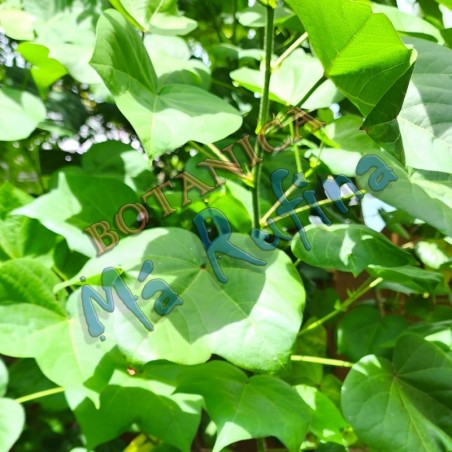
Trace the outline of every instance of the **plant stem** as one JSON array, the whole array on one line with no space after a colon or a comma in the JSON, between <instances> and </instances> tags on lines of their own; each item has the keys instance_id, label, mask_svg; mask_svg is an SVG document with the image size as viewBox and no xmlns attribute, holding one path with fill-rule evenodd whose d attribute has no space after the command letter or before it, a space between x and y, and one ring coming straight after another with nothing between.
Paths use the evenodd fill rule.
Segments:
<instances>
[{"instance_id":1,"label":"plant stem","mask_svg":"<svg viewBox=\"0 0 452 452\"><path fill-rule=\"evenodd\" d=\"M310 324L301 330L298 336L301 336L314 329L320 326L332 318L336 316L341 312L345 311L346 309L363 295L383 281L383 278L379 278L375 279L369 278L366 282L361 285L357 290L350 294L348 298L331 312L320 319Z\"/></svg>"},{"instance_id":2,"label":"plant stem","mask_svg":"<svg viewBox=\"0 0 452 452\"><path fill-rule=\"evenodd\" d=\"M64 392L66 390L62 387L56 387L58 388L53 388L48 390L42 391L32 394L15 399L15 401L19 403L23 403L27 402L41 398L52 395Z\"/></svg>"},{"instance_id":3,"label":"plant stem","mask_svg":"<svg viewBox=\"0 0 452 452\"><path fill-rule=\"evenodd\" d=\"M267 18L265 30L264 44L265 58L265 68L263 93L260 102L260 107L256 134L258 134L267 121L269 113L269 94L271 75L271 59L273 51L274 35L274 9L268 5L266 7ZM260 221L260 210L259 206L260 188L260 180L262 165L259 164L254 167L253 172L254 189L253 190L253 224L258 229ZM256 141L255 150L259 159L261 157L262 151L258 145L258 141Z\"/></svg>"},{"instance_id":4,"label":"plant stem","mask_svg":"<svg viewBox=\"0 0 452 452\"><path fill-rule=\"evenodd\" d=\"M352 367L353 363L348 362L340 360L325 358L300 355L294 355L290 357L292 361L308 362L313 363L333 366L340 367Z\"/></svg>"},{"instance_id":5,"label":"plant stem","mask_svg":"<svg viewBox=\"0 0 452 452\"><path fill-rule=\"evenodd\" d=\"M264 452L266 451L265 440L264 438L258 438L256 439L257 451L260 452Z\"/></svg>"},{"instance_id":6,"label":"plant stem","mask_svg":"<svg viewBox=\"0 0 452 452\"><path fill-rule=\"evenodd\" d=\"M302 35L276 60L273 62L272 67L274 69L278 68L284 60L300 46L308 37L308 33L306 32Z\"/></svg>"},{"instance_id":7,"label":"plant stem","mask_svg":"<svg viewBox=\"0 0 452 452\"><path fill-rule=\"evenodd\" d=\"M280 201L277 201L273 207L268 211L260 221L261 226L267 226L266 220L274 211L280 205ZM333 203L336 201L329 199L318 201L318 206L328 205ZM303 212L311 209L311 205L309 205L298 208L293 211L297 213ZM278 222L291 215L291 213L287 213L289 214L282 215L272 219L274 222ZM341 200L347 200L352 198L356 196L356 194L352 194L341 198ZM292 193L292 192L296 187L292 188L292 186L290 186L286 193L287 196ZM367 192L364 190L360 190L363 195Z\"/></svg>"}]
</instances>

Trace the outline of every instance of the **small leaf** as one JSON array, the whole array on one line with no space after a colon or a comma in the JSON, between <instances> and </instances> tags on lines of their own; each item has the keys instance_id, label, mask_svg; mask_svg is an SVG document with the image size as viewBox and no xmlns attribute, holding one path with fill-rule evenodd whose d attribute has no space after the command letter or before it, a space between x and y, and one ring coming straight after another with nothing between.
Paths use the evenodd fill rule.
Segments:
<instances>
[{"instance_id":1,"label":"small leaf","mask_svg":"<svg viewBox=\"0 0 452 452\"><path fill-rule=\"evenodd\" d=\"M44 46L35 43L27 42L19 45L18 50L26 60L33 64L31 72L34 81L39 90L41 96L44 96L51 85L67 73L66 68L59 62L53 58L49 57L49 49Z\"/></svg>"}]
</instances>

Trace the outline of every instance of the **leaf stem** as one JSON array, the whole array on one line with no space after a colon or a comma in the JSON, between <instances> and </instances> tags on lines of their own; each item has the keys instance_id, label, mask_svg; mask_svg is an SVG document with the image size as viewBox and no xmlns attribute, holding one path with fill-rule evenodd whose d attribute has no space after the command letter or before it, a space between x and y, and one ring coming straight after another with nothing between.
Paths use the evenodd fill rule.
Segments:
<instances>
[{"instance_id":1,"label":"leaf stem","mask_svg":"<svg viewBox=\"0 0 452 452\"><path fill-rule=\"evenodd\" d=\"M41 398L52 395L64 392L66 390L62 387L56 387L58 388L53 388L48 390L42 391L32 394L15 399L15 401L19 403L23 403L27 402Z\"/></svg>"},{"instance_id":2,"label":"leaf stem","mask_svg":"<svg viewBox=\"0 0 452 452\"><path fill-rule=\"evenodd\" d=\"M279 67L285 59L293 53L308 37L308 33L306 32L298 38L289 48L287 48L285 52L275 60L272 64L272 69L275 69Z\"/></svg>"},{"instance_id":3,"label":"leaf stem","mask_svg":"<svg viewBox=\"0 0 452 452\"><path fill-rule=\"evenodd\" d=\"M357 290L350 294L348 298L331 312L320 319L310 324L301 330L298 336L301 336L314 329L320 326L329 320L335 317L341 312L345 311L346 309L363 295L383 281L383 278L379 278L375 279L370 278L364 282Z\"/></svg>"},{"instance_id":4,"label":"leaf stem","mask_svg":"<svg viewBox=\"0 0 452 452\"><path fill-rule=\"evenodd\" d=\"M299 355L294 355L290 357L292 361L308 362L313 363L333 366L338 367L346 367L350 368L354 365L352 363L340 360L325 358L309 356Z\"/></svg>"},{"instance_id":5,"label":"leaf stem","mask_svg":"<svg viewBox=\"0 0 452 452\"><path fill-rule=\"evenodd\" d=\"M267 224L266 220L276 209L280 205L280 201L277 201L272 207L264 216L260 221L260 226L266 226ZM325 200L318 201L318 205L321 206L328 205L333 203L338 200L325 199ZM311 205L307 205L294 210L295 213L300 213L311 209ZM291 215L291 213L287 213L287 214L279 216L273 219L274 222L278 222ZM341 198L341 200L347 200L355 197L357 194L351 194ZM286 192L286 196L292 193L296 187L291 186ZM367 192L364 190L360 190L363 195Z\"/></svg>"},{"instance_id":6,"label":"leaf stem","mask_svg":"<svg viewBox=\"0 0 452 452\"><path fill-rule=\"evenodd\" d=\"M265 68L263 94L260 101L260 107L256 134L259 134L263 126L267 121L269 113L269 97L271 74L271 59L273 51L274 39L274 9L268 5L266 7L267 18L265 30L264 44L265 58ZM260 188L260 181L262 166L258 164L253 169L253 174L254 188L252 193L253 197L253 224L258 229L260 221L260 210L259 206ZM258 141L256 140L255 150L258 158L261 157L262 151L258 145Z\"/></svg>"}]
</instances>

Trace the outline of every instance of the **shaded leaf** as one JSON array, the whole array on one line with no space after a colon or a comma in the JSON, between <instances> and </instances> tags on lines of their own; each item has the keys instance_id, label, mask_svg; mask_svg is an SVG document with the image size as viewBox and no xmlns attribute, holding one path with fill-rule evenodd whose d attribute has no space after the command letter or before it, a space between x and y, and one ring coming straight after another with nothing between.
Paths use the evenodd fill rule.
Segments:
<instances>
[{"instance_id":1,"label":"shaded leaf","mask_svg":"<svg viewBox=\"0 0 452 452\"><path fill-rule=\"evenodd\" d=\"M349 272L357 275L372 264L387 267L396 267L412 263L413 259L409 253L395 246L384 236L362 225L355 224L348 225L316 226L310 225L305 228L308 240L313 248L309 251L305 249L299 237L296 237L292 245L292 249L296 257L311 265L327 269L334 269Z\"/></svg>"},{"instance_id":2,"label":"shaded leaf","mask_svg":"<svg viewBox=\"0 0 452 452\"><path fill-rule=\"evenodd\" d=\"M452 448L452 359L434 345L413 334L401 337L395 348L393 362L372 355L365 357L352 368L344 383L342 397L342 406L345 417L352 425L360 438L370 446L382 452L400 450L440 452Z\"/></svg>"},{"instance_id":3,"label":"shaded leaf","mask_svg":"<svg viewBox=\"0 0 452 452\"><path fill-rule=\"evenodd\" d=\"M193 367L181 373L178 382L177 391L203 395L207 411L218 428L218 433L213 452L218 452L230 444L245 439L275 436L291 451L298 451L305 435L310 421L310 410L294 389L286 383L271 376L255 376L248 378L245 373L225 362L217 361Z\"/></svg>"}]
</instances>

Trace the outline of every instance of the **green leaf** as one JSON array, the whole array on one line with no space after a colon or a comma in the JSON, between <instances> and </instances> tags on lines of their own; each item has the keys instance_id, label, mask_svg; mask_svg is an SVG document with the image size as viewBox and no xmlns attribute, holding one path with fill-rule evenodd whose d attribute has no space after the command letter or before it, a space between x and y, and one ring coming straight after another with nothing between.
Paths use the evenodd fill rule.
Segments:
<instances>
[{"instance_id":1,"label":"green leaf","mask_svg":"<svg viewBox=\"0 0 452 452\"><path fill-rule=\"evenodd\" d=\"M173 394L180 368L172 364L157 362L147 366L142 370L133 372L137 374L132 376L123 369L116 369L113 374L108 386L100 393L100 405L97 410L91 400L81 398L79 393L67 392L68 400L87 439L88 447L93 448L117 437L129 430L132 425L137 424L142 432L150 436L158 438L183 450L189 450L199 425L201 414L201 398L195 395L181 394Z\"/></svg>"},{"instance_id":2,"label":"green leaf","mask_svg":"<svg viewBox=\"0 0 452 452\"><path fill-rule=\"evenodd\" d=\"M303 50L298 49L284 61L278 69L273 72L270 84L270 98L286 105L297 105L310 91L323 76L323 69L319 61L315 58L307 54ZM247 68L240 68L230 73L231 78L246 88L257 93L262 94L262 88L264 84L264 72Z\"/></svg>"},{"instance_id":3,"label":"green leaf","mask_svg":"<svg viewBox=\"0 0 452 452\"><path fill-rule=\"evenodd\" d=\"M0 450L5 451L5 452L10 450L19 437L23 429L25 422L25 413L23 407L13 400L4 398L0 400Z\"/></svg>"},{"instance_id":4,"label":"green leaf","mask_svg":"<svg viewBox=\"0 0 452 452\"><path fill-rule=\"evenodd\" d=\"M418 53L418 57L403 105L399 115L387 124L375 127L371 124L364 123L373 139L383 144L395 155L403 148L405 156L406 165L413 168L452 173L452 115L451 111L452 87L452 69L449 63L452 57L452 50L434 43L414 38L404 38L405 42L413 45Z\"/></svg>"},{"instance_id":5,"label":"green leaf","mask_svg":"<svg viewBox=\"0 0 452 452\"><path fill-rule=\"evenodd\" d=\"M57 384L66 388L81 390L96 400L96 393L91 392L108 379L111 374L111 361L109 357L114 346L112 341L101 342L89 336L82 326L82 319L78 318L79 307L75 305L78 301L77 294L71 296L68 301L69 317L35 304L17 303L6 305L0 304L0 353L19 358L35 358L44 375ZM84 382L89 380L89 384L85 387Z\"/></svg>"},{"instance_id":6,"label":"green leaf","mask_svg":"<svg viewBox=\"0 0 452 452\"><path fill-rule=\"evenodd\" d=\"M218 452L228 445L241 440L271 436L278 438L290 451L298 451L306 433L310 420L310 410L293 388L281 380L270 376L254 376L249 378L242 371L227 363L218 361L193 367L181 373L179 380L177 391L202 395L205 401L207 411L217 427L218 433L213 452Z\"/></svg>"},{"instance_id":7,"label":"green leaf","mask_svg":"<svg viewBox=\"0 0 452 452\"><path fill-rule=\"evenodd\" d=\"M370 306L361 306L354 309L343 318L339 323L337 329L337 337L338 353L347 356L350 360L354 362L369 354L375 354L381 356L386 356L395 345L396 341L407 326L407 322L403 317L396 315L389 315L382 317L377 308Z\"/></svg>"},{"instance_id":8,"label":"green leaf","mask_svg":"<svg viewBox=\"0 0 452 452\"><path fill-rule=\"evenodd\" d=\"M153 63L160 86L164 86L170 84L181 84L194 85L207 90L209 89L211 83L211 79L209 70L200 60L190 59L191 53L188 45L182 38L171 36L147 35L144 40L146 48Z\"/></svg>"},{"instance_id":9,"label":"green leaf","mask_svg":"<svg viewBox=\"0 0 452 452\"><path fill-rule=\"evenodd\" d=\"M110 0L110 2L115 8L117 10L127 18L128 21L141 31L149 31L149 23L154 14L158 12L164 12L174 8L175 0Z\"/></svg>"},{"instance_id":10,"label":"green leaf","mask_svg":"<svg viewBox=\"0 0 452 452\"><path fill-rule=\"evenodd\" d=\"M399 340L396 346L392 363L385 359L370 355L355 364L344 382L342 394L342 406L345 417L351 424L361 440L365 441L370 447L382 452L400 450L441 452L452 448L452 359L434 345L415 335L406 335Z\"/></svg>"},{"instance_id":11,"label":"green leaf","mask_svg":"<svg viewBox=\"0 0 452 452\"><path fill-rule=\"evenodd\" d=\"M25 257L29 257L34 259L47 265L51 265L53 261L51 254L55 245L56 237L57 236L42 226L38 221L23 217L10 214L15 209L21 207L31 202L33 198L8 183L6 183L0 186L0 261ZM5 254L3 259L1 254Z\"/></svg>"},{"instance_id":12,"label":"green leaf","mask_svg":"<svg viewBox=\"0 0 452 452\"><path fill-rule=\"evenodd\" d=\"M347 441L344 435L345 430L350 429L348 424L343 417L340 411L329 398L316 388L311 386L303 385L299 385L294 388L303 400L312 410L312 420L310 426L310 430L323 442L334 442L342 445L346 445Z\"/></svg>"},{"instance_id":13,"label":"green leaf","mask_svg":"<svg viewBox=\"0 0 452 452\"><path fill-rule=\"evenodd\" d=\"M49 58L49 49L44 46L38 44L27 42L19 45L17 50L21 53L23 57L33 65L31 72L34 81L41 95L44 96L50 86L67 73L66 69L63 65L53 58Z\"/></svg>"},{"instance_id":14,"label":"green leaf","mask_svg":"<svg viewBox=\"0 0 452 452\"><path fill-rule=\"evenodd\" d=\"M152 33L162 35L168 35L172 36L177 35L185 35L196 29L198 25L196 21L184 16L165 13L157 13L152 16L149 27L149 31Z\"/></svg>"},{"instance_id":15,"label":"green leaf","mask_svg":"<svg viewBox=\"0 0 452 452\"><path fill-rule=\"evenodd\" d=\"M452 235L452 215L451 211L452 205L452 188L449 175L444 173L419 172L407 170L393 157L387 153L377 152L376 155L384 160L398 178L395 182L389 184L383 191L373 191L368 184L368 173L357 178L361 186L372 195L412 216L428 223L446 235Z\"/></svg>"},{"instance_id":16,"label":"green leaf","mask_svg":"<svg viewBox=\"0 0 452 452\"><path fill-rule=\"evenodd\" d=\"M142 295L136 282L144 261L149 260L153 261L155 269L149 279L162 278L181 297L183 304L172 311L169 316L160 317L153 308L153 300L138 300L143 312L150 313L150 320L155 326L154 332L149 332L128 312L113 312L105 321L106 335L113 334L121 350L134 361L147 362L153 359L165 359L184 364L197 364L205 361L214 353L241 367L252 370L272 371L281 368L287 361L300 326L305 295L300 279L288 257L282 251L265 252L256 247L249 237L232 233L231 242L249 254L267 262L267 266L257 266L222 254L220 265L229 280L226 284L220 283L215 275L199 238L187 230L155 228L141 232L139 236L122 239L115 249L87 263L80 273L65 284L80 284L79 277L85 276L90 284L100 285L100 273L107 267L121 268L131 287L135 287L137 296Z\"/></svg>"},{"instance_id":17,"label":"green leaf","mask_svg":"<svg viewBox=\"0 0 452 452\"><path fill-rule=\"evenodd\" d=\"M129 145L123 143L118 141L106 141L106 142L94 144L87 152L82 155L82 166L88 175L98 178L109 178L118 180L122 182L138 193L146 193L150 188L158 185L155 175L152 172L149 162L144 154L138 152Z\"/></svg>"},{"instance_id":18,"label":"green leaf","mask_svg":"<svg viewBox=\"0 0 452 452\"><path fill-rule=\"evenodd\" d=\"M118 107L130 122L139 136L146 151L152 158L167 151L175 149L190 140L194 140L206 144L222 139L235 131L240 127L242 120L239 113L222 100L196 87L183 85L172 85L158 86L156 73L143 44L136 32L118 12L109 9L100 19L98 25L96 46L91 63L101 76L114 97Z\"/></svg>"},{"instance_id":19,"label":"green leaf","mask_svg":"<svg viewBox=\"0 0 452 452\"><path fill-rule=\"evenodd\" d=\"M415 252L424 265L433 269L438 269L443 266L450 266L452 263L452 245L443 240L422 240L415 243Z\"/></svg>"},{"instance_id":20,"label":"green leaf","mask_svg":"<svg viewBox=\"0 0 452 452\"><path fill-rule=\"evenodd\" d=\"M8 37L17 40L34 40L34 32L33 17L25 11L10 9L0 9L0 26Z\"/></svg>"},{"instance_id":21,"label":"green leaf","mask_svg":"<svg viewBox=\"0 0 452 452\"><path fill-rule=\"evenodd\" d=\"M38 262L28 259L16 259L0 265L0 303L23 302L38 305L58 313L64 315L65 311L60 303L56 300L52 290L55 285L60 281L53 272Z\"/></svg>"},{"instance_id":22,"label":"green leaf","mask_svg":"<svg viewBox=\"0 0 452 452\"><path fill-rule=\"evenodd\" d=\"M37 219L48 229L63 236L71 249L79 252L88 256L96 255L96 249L87 234L83 232L85 228L100 221L106 221L111 224L117 212L123 205L138 202L137 195L128 187L117 180L90 176L82 172L71 173L59 172L58 177L58 187L46 194L36 199L31 203L15 211L18 214Z\"/></svg>"},{"instance_id":23,"label":"green leaf","mask_svg":"<svg viewBox=\"0 0 452 452\"><path fill-rule=\"evenodd\" d=\"M46 110L44 105L40 99L33 95L27 92L6 87L0 88L0 141L10 141L21 140L29 137L36 128L40 122L44 121L46 114Z\"/></svg>"},{"instance_id":24,"label":"green leaf","mask_svg":"<svg viewBox=\"0 0 452 452\"><path fill-rule=\"evenodd\" d=\"M444 277L441 273L424 270L416 267L408 266L392 268L386 268L372 264L368 269L368 273L376 277L380 277L384 279L383 287L396 291L408 294L419 293L421 294L428 293L432 294L447 293L447 289L445 284Z\"/></svg>"},{"instance_id":25,"label":"green leaf","mask_svg":"<svg viewBox=\"0 0 452 452\"><path fill-rule=\"evenodd\" d=\"M409 79L414 57L413 52L405 47L387 17L381 14L373 14L370 2L358 2L351 0L329 0L320 3L314 0L286 0L301 20L309 35L310 42L325 69L325 73L348 98L358 107L362 114L366 116L373 112L378 114L378 124L395 118L398 113ZM390 92L396 88L399 95L398 99ZM385 99L387 93L391 93L391 99Z\"/></svg>"},{"instance_id":26,"label":"green leaf","mask_svg":"<svg viewBox=\"0 0 452 452\"><path fill-rule=\"evenodd\" d=\"M371 264L387 267L397 267L412 263L413 259L408 252L400 249L394 245L384 236L362 225L356 224L347 225L317 226L310 225L305 228L308 240L313 248L307 251L298 236L292 244L292 250L296 257L311 265L322 268L339 270L353 273L355 276L359 274Z\"/></svg>"},{"instance_id":27,"label":"green leaf","mask_svg":"<svg viewBox=\"0 0 452 452\"><path fill-rule=\"evenodd\" d=\"M397 31L404 33L417 35L425 39L430 39L432 37L442 45L444 41L439 30L428 22L414 15L405 13L399 10L398 8L380 4L372 3L372 8L375 13L383 13L388 17Z\"/></svg>"}]
</instances>

